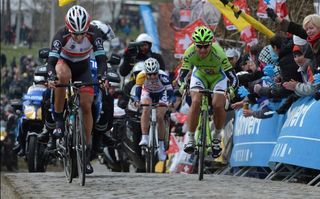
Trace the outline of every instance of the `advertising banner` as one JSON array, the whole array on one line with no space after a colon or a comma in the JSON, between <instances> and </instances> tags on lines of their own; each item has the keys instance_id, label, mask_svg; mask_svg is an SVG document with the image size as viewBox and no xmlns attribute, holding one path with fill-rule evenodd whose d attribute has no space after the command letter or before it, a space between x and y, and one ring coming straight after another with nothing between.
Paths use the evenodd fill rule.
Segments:
<instances>
[{"instance_id":1,"label":"advertising banner","mask_svg":"<svg viewBox=\"0 0 320 199\"><path fill-rule=\"evenodd\" d=\"M277 140L281 127L283 123L283 115L273 114L272 118L263 119L259 119L251 116L249 117L244 117L241 110L236 111L235 118L233 137L233 142L234 144L231 156L230 163L231 167L246 166L252 166L267 167L272 152ZM251 110L258 110L260 105L256 104L250 107ZM280 105L280 102L275 106Z\"/></svg>"},{"instance_id":2,"label":"advertising banner","mask_svg":"<svg viewBox=\"0 0 320 199\"><path fill-rule=\"evenodd\" d=\"M301 98L293 104L287 113L287 117L283 125L278 139L273 151L270 159L270 163L277 162L295 165L303 167L311 168L316 169L320 169L320 126L319 128L320 120L320 102L310 97L304 97L306 98Z\"/></svg>"}]
</instances>

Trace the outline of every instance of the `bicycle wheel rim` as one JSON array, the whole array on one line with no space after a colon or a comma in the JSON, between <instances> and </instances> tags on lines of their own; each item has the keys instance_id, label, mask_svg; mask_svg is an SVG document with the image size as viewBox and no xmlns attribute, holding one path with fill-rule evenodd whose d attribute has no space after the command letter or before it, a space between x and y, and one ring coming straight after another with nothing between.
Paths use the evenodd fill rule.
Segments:
<instances>
[{"instance_id":1,"label":"bicycle wheel rim","mask_svg":"<svg viewBox=\"0 0 320 199\"><path fill-rule=\"evenodd\" d=\"M76 126L76 143L77 159L78 173L80 185L83 186L85 185L85 176L86 166L85 151L86 147L85 138L84 122L82 114L81 108L79 108L78 111L76 118L77 118Z\"/></svg>"},{"instance_id":2,"label":"bicycle wheel rim","mask_svg":"<svg viewBox=\"0 0 320 199\"><path fill-rule=\"evenodd\" d=\"M198 166L198 170L199 180L201 180L203 179L204 167L205 147L206 149L206 135L207 125L206 127L207 112L203 112L202 119L202 124L201 139L201 146L199 146L199 151Z\"/></svg>"}]
</instances>

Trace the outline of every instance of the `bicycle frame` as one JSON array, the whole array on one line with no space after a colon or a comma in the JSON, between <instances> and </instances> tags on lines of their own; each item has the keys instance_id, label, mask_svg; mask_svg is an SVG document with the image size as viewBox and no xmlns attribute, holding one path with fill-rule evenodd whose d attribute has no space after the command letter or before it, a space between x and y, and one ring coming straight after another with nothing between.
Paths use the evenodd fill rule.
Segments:
<instances>
[{"instance_id":1,"label":"bicycle frame","mask_svg":"<svg viewBox=\"0 0 320 199\"><path fill-rule=\"evenodd\" d=\"M208 147L211 147L211 140L212 142L211 133L211 128L209 124L209 114L208 116L209 103L208 96L214 93L210 90L204 89L191 89L189 90L197 92L202 93L202 95L201 112L199 117L198 124L195 134L196 138L196 144L198 156L198 168L199 180L203 180L204 164L204 159L205 157L208 153Z\"/></svg>"},{"instance_id":2,"label":"bicycle frame","mask_svg":"<svg viewBox=\"0 0 320 199\"><path fill-rule=\"evenodd\" d=\"M65 172L69 183L71 183L73 178L76 176L76 168L78 169L78 173L80 185L85 186L86 156L86 141L84 124L82 111L80 105L80 92L79 94L80 87L87 86L97 85L97 83L91 83L73 82L75 83L63 84L57 85L57 87L66 87L68 92L67 93L67 107L64 116L66 120L66 133L64 139L64 147L59 142L58 146L63 149L62 150L64 161Z\"/></svg>"},{"instance_id":3,"label":"bicycle frame","mask_svg":"<svg viewBox=\"0 0 320 199\"><path fill-rule=\"evenodd\" d=\"M159 148L159 144L158 133L156 115L157 117L157 107L167 107L167 105L164 105L156 103L151 103L153 104L141 104L142 107L151 107L150 121L149 134L149 140L147 148L142 149L142 152L146 152L146 153L142 155L146 155L146 172L153 173L155 170L155 166L156 154L158 154Z\"/></svg>"}]
</instances>

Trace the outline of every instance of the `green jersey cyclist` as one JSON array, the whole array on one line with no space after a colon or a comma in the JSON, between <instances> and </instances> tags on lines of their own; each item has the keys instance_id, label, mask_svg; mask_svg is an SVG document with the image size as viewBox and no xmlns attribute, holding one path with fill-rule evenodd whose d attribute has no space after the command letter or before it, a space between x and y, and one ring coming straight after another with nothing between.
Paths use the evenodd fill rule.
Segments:
<instances>
[{"instance_id":1,"label":"green jersey cyclist","mask_svg":"<svg viewBox=\"0 0 320 199\"><path fill-rule=\"evenodd\" d=\"M182 67L179 76L179 81L183 84L186 80L188 73L192 71L190 83L190 89L211 89L214 93L212 100L212 107L214 111L214 122L215 128L212 143L213 148L212 155L215 159L221 155L221 133L226 117L225 105L226 99L226 91L228 87L228 78L230 82L230 86L234 89L238 86L238 81L236 74L226 56L225 53L218 43L213 43L213 32L208 28L204 26L201 26L196 28L192 35L193 44L190 45L184 54ZM189 128L187 134L188 138L186 143L184 146L184 151L189 154L194 152L195 148L195 139L194 134L197 127L200 111L200 107L202 99L202 93L191 91L192 103L188 115L188 120Z\"/></svg>"}]
</instances>

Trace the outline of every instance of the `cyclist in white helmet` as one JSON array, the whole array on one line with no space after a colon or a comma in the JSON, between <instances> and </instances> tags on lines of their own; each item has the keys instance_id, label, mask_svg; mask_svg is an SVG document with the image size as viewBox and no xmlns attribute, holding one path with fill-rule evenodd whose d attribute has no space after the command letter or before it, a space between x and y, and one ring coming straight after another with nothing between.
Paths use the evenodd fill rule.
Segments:
<instances>
[{"instance_id":1,"label":"cyclist in white helmet","mask_svg":"<svg viewBox=\"0 0 320 199\"><path fill-rule=\"evenodd\" d=\"M49 79L48 86L54 89L54 116L56 124L56 127L53 133L53 137L60 138L64 136L64 126L63 113L66 93L64 88L55 87L56 84L67 84L71 78L73 81L92 82L91 72L89 66L90 54L93 50L98 68L98 78L103 79L107 70L106 65L107 58L103 46L103 36L102 31L95 26L91 25L90 26L91 18L87 11L82 6L76 5L69 9L65 17L65 26L59 29L52 40L51 50L48 59L48 73ZM93 100L94 89L91 85L90 87L85 87L80 89L80 105L82 109L85 123L86 140L87 148L87 164L86 173L88 174L94 172L89 160L91 145L91 136L93 121L91 107Z\"/></svg>"},{"instance_id":2,"label":"cyclist in white helmet","mask_svg":"<svg viewBox=\"0 0 320 199\"><path fill-rule=\"evenodd\" d=\"M154 58L148 58L144 63L145 69L138 74L136 78L136 92L134 101L137 106L140 102L143 104L159 103L166 104L173 104L175 100L173 93L173 88L168 76L162 69L161 71L158 61ZM164 142L165 128L164 116L166 112L167 108L165 107L157 107L157 118L159 137L159 143L160 147L159 154L159 160L164 161L166 157ZM150 107L144 107L142 112L141 121L142 138L139 144L140 146L147 145L149 140L149 127Z\"/></svg>"}]
</instances>

